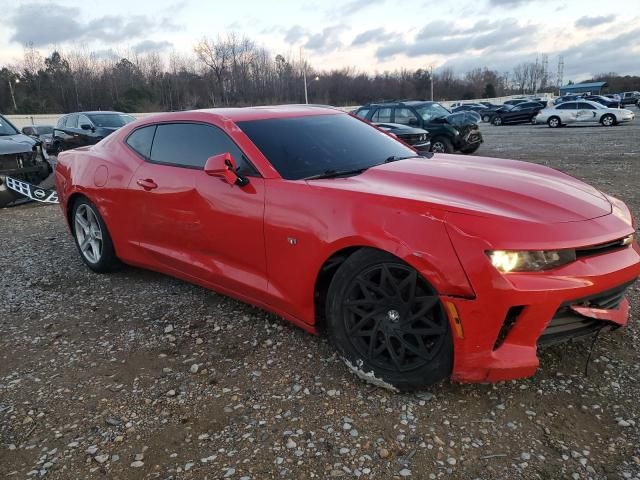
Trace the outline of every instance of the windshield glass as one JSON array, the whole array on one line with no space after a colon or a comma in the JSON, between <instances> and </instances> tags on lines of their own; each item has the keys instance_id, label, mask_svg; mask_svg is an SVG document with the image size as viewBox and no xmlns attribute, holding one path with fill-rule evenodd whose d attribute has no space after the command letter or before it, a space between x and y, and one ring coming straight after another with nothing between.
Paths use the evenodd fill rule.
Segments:
<instances>
[{"instance_id":1,"label":"windshield glass","mask_svg":"<svg viewBox=\"0 0 640 480\"><path fill-rule=\"evenodd\" d=\"M283 178L291 180L298 180L331 171L346 171L364 169L384 163L387 158L394 157L417 156L416 152L364 122L346 114L318 115L290 118L280 118L237 122L240 128L265 156Z\"/></svg>"},{"instance_id":2,"label":"windshield glass","mask_svg":"<svg viewBox=\"0 0 640 480\"><path fill-rule=\"evenodd\" d=\"M35 128L35 129L38 135L43 135L52 134L53 128L54 127L48 126L39 126Z\"/></svg>"},{"instance_id":3,"label":"windshield glass","mask_svg":"<svg viewBox=\"0 0 640 480\"><path fill-rule=\"evenodd\" d=\"M443 118L449 115L451 113L441 105L437 103L423 105L416 108L417 111L424 121L429 121L438 118Z\"/></svg>"},{"instance_id":4,"label":"windshield glass","mask_svg":"<svg viewBox=\"0 0 640 480\"><path fill-rule=\"evenodd\" d=\"M20 133L12 126L14 125L10 124L6 118L0 115L0 135L14 135Z\"/></svg>"},{"instance_id":5,"label":"windshield glass","mask_svg":"<svg viewBox=\"0 0 640 480\"><path fill-rule=\"evenodd\" d=\"M116 128L121 127L135 120L135 118L129 115L121 114L92 114L88 116L95 126L100 127L112 128Z\"/></svg>"}]
</instances>

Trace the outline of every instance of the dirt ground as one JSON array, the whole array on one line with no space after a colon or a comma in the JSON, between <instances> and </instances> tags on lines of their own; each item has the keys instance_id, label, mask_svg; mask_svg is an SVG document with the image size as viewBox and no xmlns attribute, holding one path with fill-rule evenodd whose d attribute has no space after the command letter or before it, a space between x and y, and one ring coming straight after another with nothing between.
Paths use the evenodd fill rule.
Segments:
<instances>
[{"instance_id":1,"label":"dirt ground","mask_svg":"<svg viewBox=\"0 0 640 480\"><path fill-rule=\"evenodd\" d=\"M595 479L640 478L640 282L631 287L632 317L629 328L601 335L594 348L587 376L585 370L590 342L551 347L541 352L541 368L533 378L493 385L465 385L444 383L420 394L399 395L365 384L346 369L325 339L311 336L268 313L195 286L155 273L128 267L114 275L94 275L82 264L57 206L26 205L0 210L0 470L2 478L108 479L304 479L310 478ZM482 126L486 142L476 154L533 161L564 170L625 201L640 214L640 120L617 128L575 127L553 130L543 126Z\"/></svg>"}]
</instances>

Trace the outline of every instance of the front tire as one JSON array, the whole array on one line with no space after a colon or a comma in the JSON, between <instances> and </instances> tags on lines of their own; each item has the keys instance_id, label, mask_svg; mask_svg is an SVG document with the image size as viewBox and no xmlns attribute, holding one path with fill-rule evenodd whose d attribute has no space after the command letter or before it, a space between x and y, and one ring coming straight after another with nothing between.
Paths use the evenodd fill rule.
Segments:
<instances>
[{"instance_id":1,"label":"front tire","mask_svg":"<svg viewBox=\"0 0 640 480\"><path fill-rule=\"evenodd\" d=\"M486 123L490 122L491 118L489 115L485 115L483 116L482 117L482 121Z\"/></svg>"},{"instance_id":2,"label":"front tire","mask_svg":"<svg viewBox=\"0 0 640 480\"><path fill-rule=\"evenodd\" d=\"M454 152L454 148L451 142L447 138L441 137L437 137L431 141L431 151L435 153L445 153L449 154Z\"/></svg>"},{"instance_id":3,"label":"front tire","mask_svg":"<svg viewBox=\"0 0 640 480\"><path fill-rule=\"evenodd\" d=\"M71 220L76 245L83 261L89 268L98 273L103 273L110 272L116 269L120 264L117 258L109 232L96 206L86 198L81 198L73 204Z\"/></svg>"},{"instance_id":4,"label":"front tire","mask_svg":"<svg viewBox=\"0 0 640 480\"><path fill-rule=\"evenodd\" d=\"M495 126L501 126L503 123L503 121L501 117L497 116L493 119L492 124Z\"/></svg>"},{"instance_id":5,"label":"front tire","mask_svg":"<svg viewBox=\"0 0 640 480\"><path fill-rule=\"evenodd\" d=\"M476 152L479 148L480 147L480 143L476 143L471 146L460 149L460 152L464 154L472 154Z\"/></svg>"},{"instance_id":6,"label":"front tire","mask_svg":"<svg viewBox=\"0 0 640 480\"><path fill-rule=\"evenodd\" d=\"M562 126L560 118L556 116L553 116L548 119L547 123L550 128L558 128Z\"/></svg>"},{"instance_id":7,"label":"front tire","mask_svg":"<svg viewBox=\"0 0 640 480\"><path fill-rule=\"evenodd\" d=\"M386 252L366 248L356 252L344 262L336 273L329 288L326 307L329 338L345 362L359 377L376 385L403 391L409 391L424 388L450 376L453 363L453 344L450 326L437 292L416 270Z\"/></svg>"},{"instance_id":8,"label":"front tire","mask_svg":"<svg viewBox=\"0 0 640 480\"><path fill-rule=\"evenodd\" d=\"M617 122L615 116L611 114L606 114L601 118L601 122L603 126L608 127L615 126Z\"/></svg>"}]
</instances>

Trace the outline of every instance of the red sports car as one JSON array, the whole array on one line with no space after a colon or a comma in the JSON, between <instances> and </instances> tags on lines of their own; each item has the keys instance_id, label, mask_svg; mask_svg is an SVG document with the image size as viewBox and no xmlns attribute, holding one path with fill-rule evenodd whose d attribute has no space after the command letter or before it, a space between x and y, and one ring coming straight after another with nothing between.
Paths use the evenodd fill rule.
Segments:
<instances>
[{"instance_id":1,"label":"red sports car","mask_svg":"<svg viewBox=\"0 0 640 480\"><path fill-rule=\"evenodd\" d=\"M371 382L402 390L419 388L448 377L465 382L497 381L533 375L538 366L537 347L625 325L630 307L624 291L640 274L640 248L634 240L635 225L624 203L558 171L532 163L448 155L425 158L387 134L350 115L326 107L282 106L274 107L204 110L156 115L130 123L96 145L61 153L56 170L56 183L64 213L84 262L96 272L107 272L122 262L178 277L269 310L312 333L326 333L352 371Z\"/></svg>"}]
</instances>

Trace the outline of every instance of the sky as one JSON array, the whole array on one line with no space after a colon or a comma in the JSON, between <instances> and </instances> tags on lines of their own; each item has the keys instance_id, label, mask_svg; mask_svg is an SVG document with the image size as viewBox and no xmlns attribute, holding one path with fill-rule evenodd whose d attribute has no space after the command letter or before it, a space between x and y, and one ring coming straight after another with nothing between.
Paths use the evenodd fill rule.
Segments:
<instances>
[{"instance_id":1,"label":"sky","mask_svg":"<svg viewBox=\"0 0 640 480\"><path fill-rule=\"evenodd\" d=\"M232 32L247 36L274 54L297 57L302 54L317 70L351 67L369 73L403 69L452 67L456 74L484 66L502 73L519 63L547 55L551 74L556 73L560 56L564 59L564 80L581 80L598 73L611 72L640 75L640 0L326 0L322 1L266 0L125 0L92 1L62 0L43 1L22 0L0 0L0 65L20 63L24 45L31 44L45 56L56 47L65 50L80 48L101 52L128 50L191 53L197 40Z\"/></svg>"}]
</instances>

